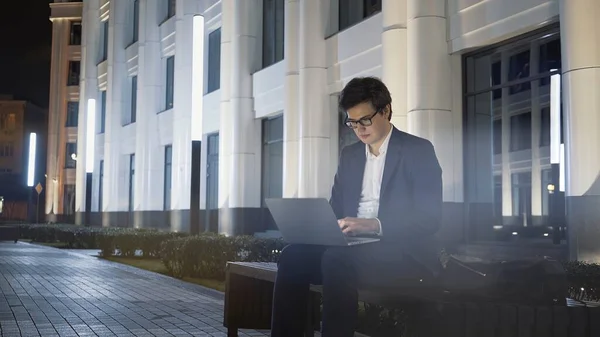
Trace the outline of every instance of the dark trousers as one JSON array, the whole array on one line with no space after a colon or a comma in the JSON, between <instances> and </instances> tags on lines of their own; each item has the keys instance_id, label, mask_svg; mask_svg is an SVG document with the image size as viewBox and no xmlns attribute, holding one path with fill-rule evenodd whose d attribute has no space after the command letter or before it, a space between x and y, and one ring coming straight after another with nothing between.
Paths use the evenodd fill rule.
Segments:
<instances>
[{"instance_id":1,"label":"dark trousers","mask_svg":"<svg viewBox=\"0 0 600 337\"><path fill-rule=\"evenodd\" d=\"M408 281L413 281L423 275L423 269L411 258L401 253L396 246L380 243L371 243L347 247L329 247L302 245L290 245L284 248L279 259L277 276L274 289L273 309L271 333L271 337L298 337L303 336L306 319L310 284L318 284L323 286L322 337L354 337L358 308L358 296L357 289L371 287L384 287Z\"/></svg>"}]
</instances>

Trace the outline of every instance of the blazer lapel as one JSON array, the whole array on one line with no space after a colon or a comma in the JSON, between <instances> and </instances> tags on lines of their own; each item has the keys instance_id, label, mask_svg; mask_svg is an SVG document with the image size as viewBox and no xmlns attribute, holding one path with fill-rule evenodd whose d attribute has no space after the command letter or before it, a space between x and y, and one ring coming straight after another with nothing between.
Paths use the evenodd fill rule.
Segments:
<instances>
[{"instance_id":1,"label":"blazer lapel","mask_svg":"<svg viewBox=\"0 0 600 337\"><path fill-rule=\"evenodd\" d=\"M403 158L401 151L402 145L402 136L401 132L394 128L393 132L391 136L386 157L384 169L380 194L380 199L384 197L386 190L386 188L389 184L392 177L400 166L401 162Z\"/></svg>"}]
</instances>

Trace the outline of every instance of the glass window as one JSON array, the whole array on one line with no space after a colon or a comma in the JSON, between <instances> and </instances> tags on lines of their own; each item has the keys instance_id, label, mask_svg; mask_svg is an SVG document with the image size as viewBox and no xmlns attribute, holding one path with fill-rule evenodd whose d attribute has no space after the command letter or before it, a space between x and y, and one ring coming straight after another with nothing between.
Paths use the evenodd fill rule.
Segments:
<instances>
[{"instance_id":1,"label":"glass window","mask_svg":"<svg viewBox=\"0 0 600 337\"><path fill-rule=\"evenodd\" d=\"M172 145L165 146L164 165L164 210L171 210L171 190L172 168Z\"/></svg>"},{"instance_id":2,"label":"glass window","mask_svg":"<svg viewBox=\"0 0 600 337\"><path fill-rule=\"evenodd\" d=\"M109 27L109 24L108 19L101 22L102 30L102 45L100 50L101 52L101 57L100 62L107 60L108 52Z\"/></svg>"},{"instance_id":3,"label":"glass window","mask_svg":"<svg viewBox=\"0 0 600 337\"><path fill-rule=\"evenodd\" d=\"M66 143L65 154L65 168L76 168L76 161L73 156L77 154L77 144L72 142L68 142L70 143Z\"/></svg>"},{"instance_id":4,"label":"glass window","mask_svg":"<svg viewBox=\"0 0 600 337\"><path fill-rule=\"evenodd\" d=\"M465 140L464 144L465 164L465 201L468 205L467 221L469 238L473 240L508 239L522 239L519 229L525 226L530 226L528 238L550 240L543 234L548 232L548 193L545 187L548 183L550 164L550 92L548 83L551 73L560 71L560 43L558 27L551 27L523 38L465 56ZM532 52L532 48L539 48L539 52ZM535 85L540 89L532 90Z\"/></svg>"},{"instance_id":5,"label":"glass window","mask_svg":"<svg viewBox=\"0 0 600 337\"><path fill-rule=\"evenodd\" d=\"M75 101L68 101L67 104L67 113L65 126L68 127L77 127L78 125L79 102Z\"/></svg>"},{"instance_id":6,"label":"glass window","mask_svg":"<svg viewBox=\"0 0 600 337\"><path fill-rule=\"evenodd\" d=\"M382 0L339 0L339 31L343 30L381 11L382 7Z\"/></svg>"},{"instance_id":7,"label":"glass window","mask_svg":"<svg viewBox=\"0 0 600 337\"><path fill-rule=\"evenodd\" d=\"M132 37L132 43L138 41L139 35L139 0L134 0L133 3L133 8Z\"/></svg>"},{"instance_id":8,"label":"glass window","mask_svg":"<svg viewBox=\"0 0 600 337\"><path fill-rule=\"evenodd\" d=\"M71 21L70 24L70 39L69 44L72 45L81 45L82 33L82 28L81 21Z\"/></svg>"},{"instance_id":9,"label":"glass window","mask_svg":"<svg viewBox=\"0 0 600 337\"><path fill-rule=\"evenodd\" d=\"M68 77L67 81L67 85L70 86L77 86L79 85L80 75L80 61L69 61Z\"/></svg>"},{"instance_id":10,"label":"glass window","mask_svg":"<svg viewBox=\"0 0 600 337\"><path fill-rule=\"evenodd\" d=\"M99 133L104 133L105 131L106 113L107 101L107 97L106 90L102 90L104 91L100 91L101 100L100 105L101 103L100 110L100 125Z\"/></svg>"},{"instance_id":11,"label":"glass window","mask_svg":"<svg viewBox=\"0 0 600 337\"><path fill-rule=\"evenodd\" d=\"M130 82L130 110L124 109L122 111L122 125L127 125L136 122L137 106L137 76L132 76Z\"/></svg>"},{"instance_id":12,"label":"glass window","mask_svg":"<svg viewBox=\"0 0 600 337\"><path fill-rule=\"evenodd\" d=\"M166 12L166 19L173 17L176 13L176 0L167 0L166 5L167 5Z\"/></svg>"},{"instance_id":13,"label":"glass window","mask_svg":"<svg viewBox=\"0 0 600 337\"><path fill-rule=\"evenodd\" d=\"M221 36L221 28L218 28L209 34L208 38L209 42L208 49L208 68L207 93L210 93L220 88L220 80Z\"/></svg>"},{"instance_id":14,"label":"glass window","mask_svg":"<svg viewBox=\"0 0 600 337\"><path fill-rule=\"evenodd\" d=\"M279 116L274 118L263 120L263 152L262 183L263 207L265 207L264 203L264 199L269 198L278 198L282 197L283 191L283 116ZM264 220L268 229L278 229L270 216L265 216Z\"/></svg>"},{"instance_id":15,"label":"glass window","mask_svg":"<svg viewBox=\"0 0 600 337\"><path fill-rule=\"evenodd\" d=\"M267 67L284 59L284 0L263 0L263 68Z\"/></svg>"},{"instance_id":16,"label":"glass window","mask_svg":"<svg viewBox=\"0 0 600 337\"><path fill-rule=\"evenodd\" d=\"M166 59L166 91L165 106L165 110L168 110L174 107L174 56L171 56Z\"/></svg>"}]
</instances>

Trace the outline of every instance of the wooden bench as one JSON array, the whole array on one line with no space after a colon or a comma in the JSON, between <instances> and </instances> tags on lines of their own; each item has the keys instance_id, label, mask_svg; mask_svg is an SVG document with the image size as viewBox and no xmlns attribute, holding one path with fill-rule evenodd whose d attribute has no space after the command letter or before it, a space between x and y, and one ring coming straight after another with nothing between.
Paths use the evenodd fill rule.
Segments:
<instances>
[{"instance_id":1,"label":"wooden bench","mask_svg":"<svg viewBox=\"0 0 600 337\"><path fill-rule=\"evenodd\" d=\"M18 226L4 225L0 225L0 241L13 241L16 243L20 237L19 228Z\"/></svg>"},{"instance_id":2,"label":"wooden bench","mask_svg":"<svg viewBox=\"0 0 600 337\"><path fill-rule=\"evenodd\" d=\"M417 332L419 336L494 337L514 336L525 337L548 337L553 336L576 337L585 337L600 336L600 307L567 299L568 306L530 307L532 306L486 303L472 301L464 303L444 296L441 291L424 286L413 289L403 288L401 293L396 290L385 290L359 291L359 301L380 305L391 308L407 309L416 316L411 316L411 331ZM228 262L226 269L226 286L224 308L224 325L228 330L228 337L238 337L238 329L270 330L272 294L277 270L276 263L244 262ZM311 286L305 336L314 336L314 332L320 330L320 286Z\"/></svg>"}]
</instances>

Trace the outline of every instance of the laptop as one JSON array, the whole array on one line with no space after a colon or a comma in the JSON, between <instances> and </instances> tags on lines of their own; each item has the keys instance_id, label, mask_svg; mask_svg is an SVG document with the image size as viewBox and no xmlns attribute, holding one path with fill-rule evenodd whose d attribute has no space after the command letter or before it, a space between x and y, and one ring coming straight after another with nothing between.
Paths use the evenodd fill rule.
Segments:
<instances>
[{"instance_id":1,"label":"laptop","mask_svg":"<svg viewBox=\"0 0 600 337\"><path fill-rule=\"evenodd\" d=\"M266 199L265 202L270 212L285 241L291 244L304 244L328 246L348 246L376 242L380 240L378 237L356 236L349 236L344 234L338 224L337 218L327 199L321 198L279 198L277 199Z\"/></svg>"}]
</instances>

